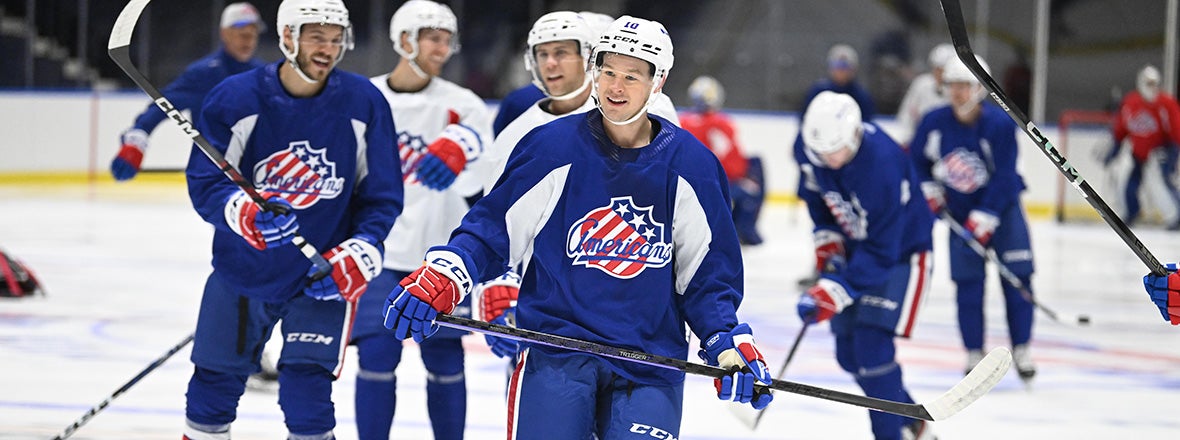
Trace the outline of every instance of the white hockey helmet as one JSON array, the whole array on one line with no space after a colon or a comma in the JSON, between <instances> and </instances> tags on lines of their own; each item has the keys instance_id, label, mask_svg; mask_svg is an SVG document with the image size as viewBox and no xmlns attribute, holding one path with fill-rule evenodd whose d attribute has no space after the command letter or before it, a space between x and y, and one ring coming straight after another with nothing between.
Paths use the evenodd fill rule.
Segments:
<instances>
[{"instance_id":1,"label":"white hockey helmet","mask_svg":"<svg viewBox=\"0 0 1180 440\"><path fill-rule=\"evenodd\" d=\"M340 25L343 29L342 49L333 64L334 67L343 57L346 51L353 49L354 43L352 27L349 17L349 11L341 0L283 0L279 7L277 15L277 28L280 49L286 58L292 65L301 78L310 83L316 82L307 77L298 65L296 58L299 52L299 39L303 24ZM290 49L283 44L284 29L290 29L293 45Z\"/></svg>"},{"instance_id":2,"label":"white hockey helmet","mask_svg":"<svg viewBox=\"0 0 1180 440\"><path fill-rule=\"evenodd\" d=\"M959 57L954 57L948 61L944 67L943 74L943 83L964 82L975 84L979 84L979 80ZM987 63L981 57L976 56L977 62L983 67L984 71L990 73L990 69Z\"/></svg>"},{"instance_id":3,"label":"white hockey helmet","mask_svg":"<svg viewBox=\"0 0 1180 440\"><path fill-rule=\"evenodd\" d=\"M818 159L818 155L833 153L848 147L853 155L858 150L862 131L862 114L856 101L849 95L824 90L818 94L807 107L801 127L804 143L812 158Z\"/></svg>"},{"instance_id":4,"label":"white hockey helmet","mask_svg":"<svg viewBox=\"0 0 1180 440\"><path fill-rule=\"evenodd\" d=\"M600 37L591 57L596 76L602 66L605 53L615 53L630 56L647 62L652 70L652 86L648 99L641 110L626 121L607 120L617 125L627 125L643 115L660 93L661 89L674 62L672 42L664 26L658 22L624 15L613 22ZM598 100L597 80L593 96Z\"/></svg>"},{"instance_id":5,"label":"white hockey helmet","mask_svg":"<svg viewBox=\"0 0 1180 440\"><path fill-rule=\"evenodd\" d=\"M393 15L390 22L390 37L396 53L408 60L413 71L424 79L430 77L417 65L416 58L419 52L418 35L420 29L429 28L449 31L452 35L450 56L458 53L460 49L457 22L457 18L448 6L428 0L409 0L400 7ZM410 51L404 50L400 43L400 38L403 33L408 35Z\"/></svg>"},{"instance_id":6,"label":"white hockey helmet","mask_svg":"<svg viewBox=\"0 0 1180 440\"><path fill-rule=\"evenodd\" d=\"M572 92L559 96L554 96L545 86L542 73L536 64L535 47L541 44L558 41L574 41L578 47L578 52L584 65L590 58L593 43L596 37L591 27L578 12L567 11L558 11L545 14L537 20L528 34L527 42L528 50L524 57L525 65L531 76L533 84L553 99L558 100L570 99L582 93L590 83L590 76L586 75L582 85Z\"/></svg>"},{"instance_id":7,"label":"white hockey helmet","mask_svg":"<svg viewBox=\"0 0 1180 440\"><path fill-rule=\"evenodd\" d=\"M943 44L936 45L930 52L928 56L928 63L930 68L944 68L950 60L956 57L956 53L952 44L948 43L941 43Z\"/></svg>"},{"instance_id":8,"label":"white hockey helmet","mask_svg":"<svg viewBox=\"0 0 1180 440\"><path fill-rule=\"evenodd\" d=\"M696 78L690 85L688 89L688 93L691 100L695 106L716 110L721 108L724 102L724 90L721 84L713 77L707 75L703 75Z\"/></svg>"},{"instance_id":9,"label":"white hockey helmet","mask_svg":"<svg viewBox=\"0 0 1180 440\"><path fill-rule=\"evenodd\" d=\"M579 14L590 26L592 35L592 45L597 43L598 39L615 20L615 18L609 15L590 11L580 11Z\"/></svg>"},{"instance_id":10,"label":"white hockey helmet","mask_svg":"<svg viewBox=\"0 0 1180 440\"><path fill-rule=\"evenodd\" d=\"M1143 67L1137 75L1136 87L1139 94L1148 102L1153 102L1158 95L1161 75L1157 68L1150 64Z\"/></svg>"}]
</instances>

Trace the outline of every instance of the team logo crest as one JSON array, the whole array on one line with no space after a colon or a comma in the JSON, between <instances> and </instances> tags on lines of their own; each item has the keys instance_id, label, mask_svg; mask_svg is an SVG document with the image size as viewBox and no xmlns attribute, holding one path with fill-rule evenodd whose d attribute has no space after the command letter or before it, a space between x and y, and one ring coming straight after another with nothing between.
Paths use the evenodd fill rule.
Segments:
<instances>
[{"instance_id":1,"label":"team logo crest","mask_svg":"<svg viewBox=\"0 0 1180 440\"><path fill-rule=\"evenodd\" d=\"M640 207L634 203L631 196L612 198L609 205L592 210L572 225L568 232L566 252L575 265L596 268L616 278L625 279L633 278L649 267L657 268L664 267L672 259L673 245L665 241L665 225L653 219L653 206Z\"/></svg>"},{"instance_id":2,"label":"team logo crest","mask_svg":"<svg viewBox=\"0 0 1180 440\"><path fill-rule=\"evenodd\" d=\"M427 150L427 145L422 136L413 134L406 132L398 132L399 153L403 178L403 182L409 184L418 182L416 170L418 163L423 157Z\"/></svg>"},{"instance_id":3,"label":"team logo crest","mask_svg":"<svg viewBox=\"0 0 1180 440\"><path fill-rule=\"evenodd\" d=\"M867 238L867 212L863 207L858 197L854 193L848 201L839 192L833 191L823 193L822 198L838 224L846 235L853 240L863 240Z\"/></svg>"},{"instance_id":4,"label":"team logo crest","mask_svg":"<svg viewBox=\"0 0 1180 440\"><path fill-rule=\"evenodd\" d=\"M963 194L971 194L988 183L989 173L983 160L975 153L962 148L958 148L942 158L933 168L932 173L934 178L945 183L949 187Z\"/></svg>"},{"instance_id":5,"label":"team logo crest","mask_svg":"<svg viewBox=\"0 0 1180 440\"><path fill-rule=\"evenodd\" d=\"M343 193L345 178L337 177L335 163L327 159L325 148L312 148L307 140L290 143L288 149L276 152L254 166L254 181L259 190L276 193L285 199L296 209L309 207L321 199L332 199Z\"/></svg>"}]
</instances>

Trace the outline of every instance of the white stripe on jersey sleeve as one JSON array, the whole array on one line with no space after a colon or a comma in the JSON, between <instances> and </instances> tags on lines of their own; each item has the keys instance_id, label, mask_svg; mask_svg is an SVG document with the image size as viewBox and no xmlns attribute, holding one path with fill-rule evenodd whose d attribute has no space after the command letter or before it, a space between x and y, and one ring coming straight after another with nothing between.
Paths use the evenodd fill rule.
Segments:
<instances>
[{"instance_id":1,"label":"white stripe on jersey sleeve","mask_svg":"<svg viewBox=\"0 0 1180 440\"><path fill-rule=\"evenodd\" d=\"M510 267L521 267L522 272L526 270L531 258L534 239L549 220L556 205L561 198L571 165L567 164L551 171L510 206L505 213L506 230L509 238L509 249L508 262Z\"/></svg>"},{"instance_id":2,"label":"white stripe on jersey sleeve","mask_svg":"<svg viewBox=\"0 0 1180 440\"><path fill-rule=\"evenodd\" d=\"M252 170L240 170L240 161L244 152L246 142L253 130L257 121L258 115L254 114L241 119L234 124L231 128L231 137L227 146L227 150L224 155L225 160L231 165L238 169L240 173L245 175L247 180L252 182L253 174Z\"/></svg>"},{"instance_id":3,"label":"white stripe on jersey sleeve","mask_svg":"<svg viewBox=\"0 0 1180 440\"><path fill-rule=\"evenodd\" d=\"M673 241L675 248L676 288L677 293L683 295L709 251L712 238L712 234L706 214L695 192L689 183L682 177L678 176L675 204L673 215Z\"/></svg>"},{"instance_id":4,"label":"white stripe on jersey sleeve","mask_svg":"<svg viewBox=\"0 0 1180 440\"><path fill-rule=\"evenodd\" d=\"M360 184L368 174L367 155L368 148L366 138L367 128L367 124L361 120L352 119L351 121L357 146L356 169L356 173L355 180L352 184L354 188Z\"/></svg>"}]
</instances>

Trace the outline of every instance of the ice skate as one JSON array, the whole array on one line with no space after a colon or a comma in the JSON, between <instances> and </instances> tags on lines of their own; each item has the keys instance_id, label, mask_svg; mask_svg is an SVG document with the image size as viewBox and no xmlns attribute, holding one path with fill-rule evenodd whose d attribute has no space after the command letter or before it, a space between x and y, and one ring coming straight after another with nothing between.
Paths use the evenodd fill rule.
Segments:
<instances>
[{"instance_id":1,"label":"ice skate","mask_svg":"<svg viewBox=\"0 0 1180 440\"><path fill-rule=\"evenodd\" d=\"M979 362L983 359L984 355L983 351L980 349L975 350L968 350L967 357L966 366L964 370L964 375L965 375L971 372Z\"/></svg>"},{"instance_id":2,"label":"ice skate","mask_svg":"<svg viewBox=\"0 0 1180 440\"><path fill-rule=\"evenodd\" d=\"M936 436L933 432L931 425L923 420L916 420L902 428L902 440L937 440Z\"/></svg>"},{"instance_id":3,"label":"ice skate","mask_svg":"<svg viewBox=\"0 0 1180 440\"><path fill-rule=\"evenodd\" d=\"M1028 344L1015 345L1012 350L1013 362L1019 375L1027 388L1031 388L1034 379L1036 374L1036 368L1033 362Z\"/></svg>"}]
</instances>

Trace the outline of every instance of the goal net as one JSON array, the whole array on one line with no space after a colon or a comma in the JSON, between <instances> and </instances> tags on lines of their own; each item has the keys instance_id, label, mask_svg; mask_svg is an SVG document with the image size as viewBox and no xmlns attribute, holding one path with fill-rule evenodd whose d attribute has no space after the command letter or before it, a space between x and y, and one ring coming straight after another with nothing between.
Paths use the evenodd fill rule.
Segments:
<instances>
[{"instance_id":1,"label":"goal net","mask_svg":"<svg viewBox=\"0 0 1180 440\"><path fill-rule=\"evenodd\" d=\"M1056 145L1058 149L1081 174L1100 197L1114 212L1124 219L1127 211L1125 187L1133 165L1129 143L1124 142L1118 154L1109 165L1104 165L1104 159L1113 147L1113 141L1111 128L1115 118L1115 113L1089 110L1064 110L1059 117L1059 135ZM1161 224L1177 215L1162 183L1164 178L1158 166L1145 166L1143 172L1142 182L1139 190L1140 212L1137 223ZM1056 217L1058 222L1101 221L1101 217L1082 196L1063 176L1057 176Z\"/></svg>"}]
</instances>

